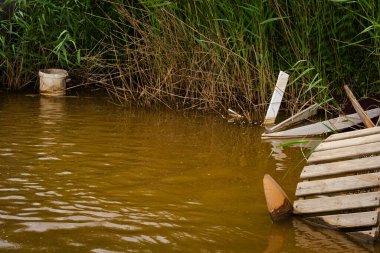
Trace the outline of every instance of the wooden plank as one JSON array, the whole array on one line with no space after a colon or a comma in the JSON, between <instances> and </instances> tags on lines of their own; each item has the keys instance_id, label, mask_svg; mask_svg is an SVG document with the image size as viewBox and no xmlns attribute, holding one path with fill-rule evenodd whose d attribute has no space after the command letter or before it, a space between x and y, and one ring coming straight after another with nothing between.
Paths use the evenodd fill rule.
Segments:
<instances>
[{"instance_id":1,"label":"wooden plank","mask_svg":"<svg viewBox=\"0 0 380 253\"><path fill-rule=\"evenodd\" d=\"M345 116L342 116L332 119L304 126L275 133L267 133L262 135L262 138L279 138L298 137L314 135L319 135L348 128L358 124L362 122L358 114L356 113ZM380 108L376 108L371 110L366 111L370 118L376 117L380 115Z\"/></svg>"},{"instance_id":2,"label":"wooden plank","mask_svg":"<svg viewBox=\"0 0 380 253\"><path fill-rule=\"evenodd\" d=\"M309 222L315 223L322 226L334 229L345 228L363 227L374 226L378 225L379 211L368 211L370 212L349 213L332 215L318 216L308 217L303 219Z\"/></svg>"},{"instance_id":3,"label":"wooden plank","mask_svg":"<svg viewBox=\"0 0 380 253\"><path fill-rule=\"evenodd\" d=\"M357 159L349 160L349 164L347 161L340 161L336 162L305 166L300 176L301 179L306 179L318 177L328 176L340 174L345 173L349 173L365 171L370 170L380 169L380 156L373 156L371 157L361 158Z\"/></svg>"},{"instance_id":4,"label":"wooden plank","mask_svg":"<svg viewBox=\"0 0 380 253\"><path fill-rule=\"evenodd\" d=\"M288 128L293 125L314 115L317 113L317 110L319 106L318 104L314 104L297 113L291 117L285 120L278 124L267 130L268 133L277 132L285 129Z\"/></svg>"},{"instance_id":5,"label":"wooden plank","mask_svg":"<svg viewBox=\"0 0 380 253\"><path fill-rule=\"evenodd\" d=\"M302 220L296 219L292 219L294 230L294 238L298 247L300 247L300 252L323 252L346 253L368 253L373 251L372 245L366 244L360 244L356 243L349 238L344 234L338 231L330 230L331 229L316 228L310 225Z\"/></svg>"},{"instance_id":6,"label":"wooden plank","mask_svg":"<svg viewBox=\"0 0 380 253\"><path fill-rule=\"evenodd\" d=\"M374 123L373 123L359 103L352 92L347 85L344 85L344 89L351 102L351 103L366 127L369 128L375 127Z\"/></svg>"},{"instance_id":7,"label":"wooden plank","mask_svg":"<svg viewBox=\"0 0 380 253\"><path fill-rule=\"evenodd\" d=\"M288 217L292 214L292 205L289 200L286 194L277 182L269 175L265 173L263 180L264 191L268 210L273 221L276 221L284 219Z\"/></svg>"},{"instance_id":8,"label":"wooden plank","mask_svg":"<svg viewBox=\"0 0 380 253\"><path fill-rule=\"evenodd\" d=\"M355 239L365 242L372 242L378 239L379 232L378 228L372 228L371 230L359 231L352 232L348 232L347 234Z\"/></svg>"},{"instance_id":9,"label":"wooden plank","mask_svg":"<svg viewBox=\"0 0 380 253\"><path fill-rule=\"evenodd\" d=\"M313 152L309 158L307 162L309 164L313 164L331 162L341 160L345 160L357 158L374 155L378 155L380 152L380 147L379 143L370 143L357 146L353 146L328 150L317 152ZM347 161L347 167L351 166L350 165L350 161Z\"/></svg>"},{"instance_id":10,"label":"wooden plank","mask_svg":"<svg viewBox=\"0 0 380 253\"><path fill-rule=\"evenodd\" d=\"M380 192L369 192L367 193L363 193L347 195L342 195L338 196L309 199L296 200L293 205L293 214L308 214L324 212L338 211L343 210L363 208L372 207L378 207L380 204Z\"/></svg>"},{"instance_id":11,"label":"wooden plank","mask_svg":"<svg viewBox=\"0 0 380 253\"><path fill-rule=\"evenodd\" d=\"M369 143L380 142L380 133L378 134L370 135L361 137L346 139L330 142L324 142L319 145L315 150L314 152L317 152L326 150L330 150L338 148L353 146L356 146Z\"/></svg>"},{"instance_id":12,"label":"wooden plank","mask_svg":"<svg viewBox=\"0 0 380 253\"><path fill-rule=\"evenodd\" d=\"M289 78L288 74L282 71L280 71L274 91L271 100L264 122L264 125L273 125L277 116L286 86Z\"/></svg>"},{"instance_id":13,"label":"wooden plank","mask_svg":"<svg viewBox=\"0 0 380 253\"><path fill-rule=\"evenodd\" d=\"M318 194L326 194L336 192L347 191L367 188L376 187L380 187L380 172L375 173L363 174L358 175L348 176L343 177L326 179L311 181L306 181L298 183L295 196L304 196Z\"/></svg>"},{"instance_id":14,"label":"wooden plank","mask_svg":"<svg viewBox=\"0 0 380 253\"><path fill-rule=\"evenodd\" d=\"M328 137L324 142L328 142L342 140L352 138L362 137L375 134L379 134L380 132L380 127L377 127L373 128L367 128L353 131L342 133L340 133L334 134Z\"/></svg>"}]
</instances>

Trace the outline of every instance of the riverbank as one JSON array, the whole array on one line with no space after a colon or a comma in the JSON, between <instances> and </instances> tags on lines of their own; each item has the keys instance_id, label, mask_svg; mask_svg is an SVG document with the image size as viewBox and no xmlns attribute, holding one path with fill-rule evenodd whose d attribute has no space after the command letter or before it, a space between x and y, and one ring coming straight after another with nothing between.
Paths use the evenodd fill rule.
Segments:
<instances>
[{"instance_id":1,"label":"riverbank","mask_svg":"<svg viewBox=\"0 0 380 253\"><path fill-rule=\"evenodd\" d=\"M115 0L98 3L65 0L60 5L47 1L44 5L38 0L32 0L27 3L15 2L11 13L1 20L0 51L0 70L5 74L0 77L0 83L4 88L15 90L36 87L38 69L49 67L60 67L68 69L75 85L102 87L118 103L163 104L173 108L224 111L231 107L249 120L261 118L267 107L279 70L286 71L291 77L284 99L284 107L295 111L305 104L330 102L331 106L338 107L333 98L344 96L342 86L347 82L358 97L370 96L379 91L379 10L375 0L355 2L349 1L290 1L283 3L276 1L260 1L250 4L227 1L198 1L185 4L162 1L127 1L124 5Z\"/></svg>"}]
</instances>

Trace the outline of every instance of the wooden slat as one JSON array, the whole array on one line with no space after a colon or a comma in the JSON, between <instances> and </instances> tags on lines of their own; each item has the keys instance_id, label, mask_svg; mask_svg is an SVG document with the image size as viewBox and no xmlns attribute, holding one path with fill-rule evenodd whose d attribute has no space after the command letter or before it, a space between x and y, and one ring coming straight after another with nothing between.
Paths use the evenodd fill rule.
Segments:
<instances>
[{"instance_id":1,"label":"wooden slat","mask_svg":"<svg viewBox=\"0 0 380 253\"><path fill-rule=\"evenodd\" d=\"M264 125L273 125L277 116L281 103L286 86L288 81L289 76L286 72L280 71L274 91L271 100L264 122Z\"/></svg>"},{"instance_id":2,"label":"wooden slat","mask_svg":"<svg viewBox=\"0 0 380 253\"><path fill-rule=\"evenodd\" d=\"M342 161L315 165L311 165L305 166L300 176L301 179L305 179L319 177L335 175L344 173L348 173L364 171L378 169L380 169L380 156L369 157L349 160L349 164L347 161Z\"/></svg>"},{"instance_id":3,"label":"wooden slat","mask_svg":"<svg viewBox=\"0 0 380 253\"><path fill-rule=\"evenodd\" d=\"M350 232L346 233L350 236L351 236L356 239L366 242L372 242L378 239L379 232L378 228L373 228L370 230L360 231Z\"/></svg>"},{"instance_id":4,"label":"wooden slat","mask_svg":"<svg viewBox=\"0 0 380 253\"><path fill-rule=\"evenodd\" d=\"M351 102L355 110L358 114L366 127L369 128L375 127L374 123L373 123L359 103L354 95L347 85L344 85L344 89Z\"/></svg>"},{"instance_id":5,"label":"wooden slat","mask_svg":"<svg viewBox=\"0 0 380 253\"><path fill-rule=\"evenodd\" d=\"M368 192L370 193L365 193L328 197L309 199L296 200L293 205L294 210L294 214L307 214L325 212L345 210L350 209L354 209L371 207L375 207L379 206L380 202L380 192Z\"/></svg>"},{"instance_id":6,"label":"wooden slat","mask_svg":"<svg viewBox=\"0 0 380 253\"><path fill-rule=\"evenodd\" d=\"M378 134L370 135L366 136L353 138L336 141L330 142L324 142L319 145L315 150L314 152L317 152L321 151L328 150L345 147L354 146L365 144L369 143L380 142L380 133Z\"/></svg>"},{"instance_id":7,"label":"wooden slat","mask_svg":"<svg viewBox=\"0 0 380 253\"><path fill-rule=\"evenodd\" d=\"M354 146L334 149L332 150L328 150L317 152L312 153L307 162L309 164L323 163L336 161L341 160L347 160L347 167L351 166L350 165L350 161L347 159L352 159L367 156L376 155L380 153L380 147L379 143L368 143L370 144L365 144L358 146Z\"/></svg>"},{"instance_id":8,"label":"wooden slat","mask_svg":"<svg viewBox=\"0 0 380 253\"><path fill-rule=\"evenodd\" d=\"M277 132L285 129L288 128L293 125L316 114L319 106L318 104L313 104L307 108L297 113L291 117L285 120L278 124L267 130L268 133Z\"/></svg>"},{"instance_id":9,"label":"wooden slat","mask_svg":"<svg viewBox=\"0 0 380 253\"><path fill-rule=\"evenodd\" d=\"M342 140L346 139L359 137L371 135L380 133L380 127L377 127L373 128L369 128L352 131L343 133L334 134L328 137L324 142L328 142Z\"/></svg>"},{"instance_id":10,"label":"wooden slat","mask_svg":"<svg viewBox=\"0 0 380 253\"><path fill-rule=\"evenodd\" d=\"M308 217L304 220L323 226L334 229L345 228L362 227L375 226L378 224L379 212L377 211L372 211L368 212L350 213L332 215L318 216Z\"/></svg>"},{"instance_id":11,"label":"wooden slat","mask_svg":"<svg viewBox=\"0 0 380 253\"><path fill-rule=\"evenodd\" d=\"M326 194L335 192L346 191L361 189L380 186L380 172L375 173L363 174L358 175L335 178L311 181L306 181L298 183L296 192L296 196L304 196L316 194Z\"/></svg>"},{"instance_id":12,"label":"wooden slat","mask_svg":"<svg viewBox=\"0 0 380 253\"><path fill-rule=\"evenodd\" d=\"M332 119L308 125L279 132L273 133L267 133L262 135L262 138L279 138L298 137L316 135L320 135L325 133L329 133L329 132L342 130L353 126L358 124L362 122L358 114L356 113L345 116L342 116ZM366 111L370 118L376 117L380 115L380 108L370 110Z\"/></svg>"},{"instance_id":13,"label":"wooden slat","mask_svg":"<svg viewBox=\"0 0 380 253\"><path fill-rule=\"evenodd\" d=\"M327 229L315 228L302 221L304 220L293 219L292 221L294 229L294 238L298 247L300 247L299 252L323 252L346 253L366 253L373 252L371 245L367 244L360 244L356 243L349 238L344 234L337 231Z\"/></svg>"}]
</instances>

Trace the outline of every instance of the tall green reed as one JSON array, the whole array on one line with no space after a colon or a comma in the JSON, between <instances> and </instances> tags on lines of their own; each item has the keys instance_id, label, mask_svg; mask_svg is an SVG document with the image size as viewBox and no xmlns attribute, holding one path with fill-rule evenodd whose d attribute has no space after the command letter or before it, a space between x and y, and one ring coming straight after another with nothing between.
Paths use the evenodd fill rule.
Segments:
<instances>
[{"instance_id":1,"label":"tall green reed","mask_svg":"<svg viewBox=\"0 0 380 253\"><path fill-rule=\"evenodd\" d=\"M332 97L342 95L342 85L349 82L358 95L368 95L379 91L379 3L375 0L337 0L323 1L313 0L291 1L270 0L266 1L216 0L181 1L153 0L123 1L113 0L97 2L91 1L66 0L59 3L46 0L32 0L28 1L14 0L17 9L10 18L1 21L0 50L0 68L8 74L0 80L11 88L18 88L33 82L37 68L58 65L78 72L84 81L102 86L122 103L126 101L139 101L148 105L157 101L173 107L205 108L216 110L231 107L243 113L249 120L266 108L279 70L287 71L292 75L285 97L288 107L296 111L306 103L331 101Z\"/></svg>"}]
</instances>

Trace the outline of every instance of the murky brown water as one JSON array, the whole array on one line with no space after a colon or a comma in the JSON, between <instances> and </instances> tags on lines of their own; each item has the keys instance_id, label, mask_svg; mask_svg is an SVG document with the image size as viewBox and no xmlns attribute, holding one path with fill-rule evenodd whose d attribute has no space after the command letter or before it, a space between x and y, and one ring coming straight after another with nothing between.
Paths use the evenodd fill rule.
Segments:
<instances>
[{"instance_id":1,"label":"murky brown water","mask_svg":"<svg viewBox=\"0 0 380 253\"><path fill-rule=\"evenodd\" d=\"M302 166L302 151L297 148L282 148L260 141L261 128L243 127L230 124L218 116L160 110L122 109L101 98L49 98L0 94L0 252L94 252L98 253L117 252L369 252L372 246L365 247L352 242L337 232L313 228L295 219L273 226L266 209L262 186L262 178L265 173L269 173L279 180L291 197L294 193L295 185Z\"/></svg>"}]
</instances>

